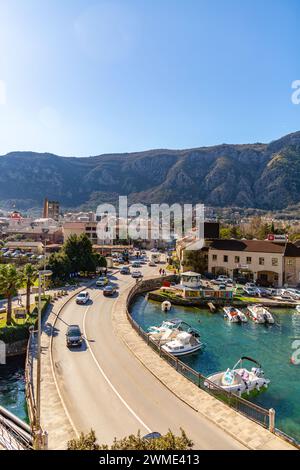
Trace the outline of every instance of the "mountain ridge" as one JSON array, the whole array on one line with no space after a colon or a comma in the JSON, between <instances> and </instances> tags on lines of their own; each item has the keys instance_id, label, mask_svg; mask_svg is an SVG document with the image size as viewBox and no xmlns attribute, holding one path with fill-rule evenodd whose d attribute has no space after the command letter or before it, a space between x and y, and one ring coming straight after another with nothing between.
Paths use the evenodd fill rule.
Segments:
<instances>
[{"instance_id":1,"label":"mountain ridge","mask_svg":"<svg viewBox=\"0 0 300 470\"><path fill-rule=\"evenodd\" d=\"M139 152L95 155L88 157L67 157L45 152L41 153L16 151L0 156L0 204L8 204L12 201L21 201L25 207L34 204L41 207L44 197L59 200L63 207L74 208L84 206L93 209L101 202L116 202L117 195L129 195L129 202L156 203L193 203L202 202L209 206L224 207L235 206L271 210L282 209L300 202L300 132L294 132L270 143L236 144L222 144L213 146L179 150L165 149L156 149Z\"/></svg>"}]
</instances>

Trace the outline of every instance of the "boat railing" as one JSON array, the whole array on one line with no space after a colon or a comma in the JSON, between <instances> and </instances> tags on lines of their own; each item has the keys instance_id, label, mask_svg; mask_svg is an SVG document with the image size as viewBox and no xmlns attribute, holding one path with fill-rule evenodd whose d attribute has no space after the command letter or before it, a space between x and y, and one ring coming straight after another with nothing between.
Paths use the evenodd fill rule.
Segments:
<instances>
[{"instance_id":1,"label":"boat railing","mask_svg":"<svg viewBox=\"0 0 300 470\"><path fill-rule=\"evenodd\" d=\"M137 332L154 351L177 371L200 388L248 418L273 432L283 435L283 433L278 431L275 427L274 419L274 410L268 410L224 389L209 381L207 378L184 363L181 360L165 351L157 342L153 341L150 337L132 317L130 313L130 306L137 293L144 292L143 288L140 290L137 284L129 293L127 300L127 307L126 312L128 320L132 326Z\"/></svg>"}]
</instances>

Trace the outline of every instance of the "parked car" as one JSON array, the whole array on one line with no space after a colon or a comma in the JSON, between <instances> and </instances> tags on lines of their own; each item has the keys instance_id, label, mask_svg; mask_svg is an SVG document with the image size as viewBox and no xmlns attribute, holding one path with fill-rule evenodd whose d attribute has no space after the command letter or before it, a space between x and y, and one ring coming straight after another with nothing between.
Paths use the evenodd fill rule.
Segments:
<instances>
[{"instance_id":1,"label":"parked car","mask_svg":"<svg viewBox=\"0 0 300 470\"><path fill-rule=\"evenodd\" d=\"M136 270L132 272L132 278L139 278L143 277L142 272L138 270Z\"/></svg>"},{"instance_id":2,"label":"parked car","mask_svg":"<svg viewBox=\"0 0 300 470\"><path fill-rule=\"evenodd\" d=\"M236 283L243 285L245 285L248 281L248 279L244 277L240 276L236 278L235 279Z\"/></svg>"},{"instance_id":3,"label":"parked car","mask_svg":"<svg viewBox=\"0 0 300 470\"><path fill-rule=\"evenodd\" d=\"M258 288L259 294L261 297L265 297L269 298L273 296L273 294L271 290L263 287L260 287Z\"/></svg>"},{"instance_id":4,"label":"parked car","mask_svg":"<svg viewBox=\"0 0 300 470\"><path fill-rule=\"evenodd\" d=\"M90 297L89 293L86 291L82 291L84 292L79 293L76 298L76 303L79 304L85 304L89 301Z\"/></svg>"},{"instance_id":5,"label":"parked car","mask_svg":"<svg viewBox=\"0 0 300 470\"><path fill-rule=\"evenodd\" d=\"M254 289L245 287L243 289L244 293L251 297L255 297L255 296L259 295L258 289Z\"/></svg>"},{"instance_id":6,"label":"parked car","mask_svg":"<svg viewBox=\"0 0 300 470\"><path fill-rule=\"evenodd\" d=\"M123 266L120 270L120 274L127 275L131 274L130 273L130 268L127 266Z\"/></svg>"},{"instance_id":7,"label":"parked car","mask_svg":"<svg viewBox=\"0 0 300 470\"><path fill-rule=\"evenodd\" d=\"M109 281L108 281L107 277L101 277L96 281L96 285L99 287L103 287L107 285Z\"/></svg>"},{"instance_id":8,"label":"parked car","mask_svg":"<svg viewBox=\"0 0 300 470\"><path fill-rule=\"evenodd\" d=\"M149 261L148 266L151 267L156 267L156 263L153 261Z\"/></svg>"},{"instance_id":9,"label":"parked car","mask_svg":"<svg viewBox=\"0 0 300 470\"><path fill-rule=\"evenodd\" d=\"M219 290L226 290L226 284L221 284L218 286Z\"/></svg>"},{"instance_id":10,"label":"parked car","mask_svg":"<svg viewBox=\"0 0 300 470\"><path fill-rule=\"evenodd\" d=\"M77 325L70 325L67 330L66 337L66 341L67 347L71 348L72 347L81 346L83 340L82 338L82 334L79 326Z\"/></svg>"},{"instance_id":11,"label":"parked car","mask_svg":"<svg viewBox=\"0 0 300 470\"><path fill-rule=\"evenodd\" d=\"M138 268L142 266L141 265L140 261L133 261L132 263L132 267L134 268Z\"/></svg>"},{"instance_id":12,"label":"parked car","mask_svg":"<svg viewBox=\"0 0 300 470\"><path fill-rule=\"evenodd\" d=\"M115 286L111 285L107 285L103 290L103 295L106 296L112 296L116 293L117 289Z\"/></svg>"}]
</instances>

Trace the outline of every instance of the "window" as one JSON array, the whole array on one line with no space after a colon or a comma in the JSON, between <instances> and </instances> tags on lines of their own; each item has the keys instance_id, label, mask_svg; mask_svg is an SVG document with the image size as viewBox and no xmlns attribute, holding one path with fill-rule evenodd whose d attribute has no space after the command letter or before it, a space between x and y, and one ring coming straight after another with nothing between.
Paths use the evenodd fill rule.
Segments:
<instances>
[{"instance_id":1,"label":"window","mask_svg":"<svg viewBox=\"0 0 300 470\"><path fill-rule=\"evenodd\" d=\"M236 264L240 263L240 257L239 256L235 256L235 262Z\"/></svg>"},{"instance_id":2,"label":"window","mask_svg":"<svg viewBox=\"0 0 300 470\"><path fill-rule=\"evenodd\" d=\"M252 257L247 257L246 260L247 264L251 264L252 262Z\"/></svg>"},{"instance_id":3,"label":"window","mask_svg":"<svg viewBox=\"0 0 300 470\"><path fill-rule=\"evenodd\" d=\"M212 256L213 261L217 261L217 255L215 254L213 255Z\"/></svg>"},{"instance_id":4,"label":"window","mask_svg":"<svg viewBox=\"0 0 300 470\"><path fill-rule=\"evenodd\" d=\"M262 267L265 263L265 259L262 257L260 257L259 260L259 265L262 265Z\"/></svg>"},{"instance_id":5,"label":"window","mask_svg":"<svg viewBox=\"0 0 300 470\"><path fill-rule=\"evenodd\" d=\"M228 256L226 255L224 255L224 263L227 263L228 261Z\"/></svg>"},{"instance_id":6,"label":"window","mask_svg":"<svg viewBox=\"0 0 300 470\"><path fill-rule=\"evenodd\" d=\"M272 266L278 266L279 262L278 264L278 258L272 258Z\"/></svg>"},{"instance_id":7,"label":"window","mask_svg":"<svg viewBox=\"0 0 300 470\"><path fill-rule=\"evenodd\" d=\"M295 263L294 264L294 259L289 259L288 258L287 263L289 266L293 266Z\"/></svg>"}]
</instances>

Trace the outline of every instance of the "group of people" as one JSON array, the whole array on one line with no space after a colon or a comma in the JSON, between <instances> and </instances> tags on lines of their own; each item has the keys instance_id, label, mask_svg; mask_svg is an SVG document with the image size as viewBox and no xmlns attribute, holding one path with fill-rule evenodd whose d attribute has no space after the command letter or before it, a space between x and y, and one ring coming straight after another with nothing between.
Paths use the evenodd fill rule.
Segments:
<instances>
[{"instance_id":1,"label":"group of people","mask_svg":"<svg viewBox=\"0 0 300 470\"><path fill-rule=\"evenodd\" d=\"M166 275L166 271L165 270L161 268L160 270L159 268L159 273L161 276L165 276Z\"/></svg>"}]
</instances>

